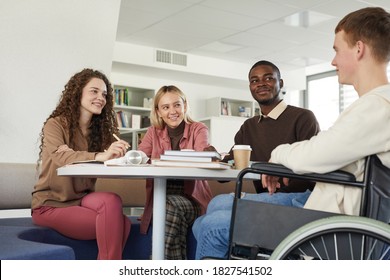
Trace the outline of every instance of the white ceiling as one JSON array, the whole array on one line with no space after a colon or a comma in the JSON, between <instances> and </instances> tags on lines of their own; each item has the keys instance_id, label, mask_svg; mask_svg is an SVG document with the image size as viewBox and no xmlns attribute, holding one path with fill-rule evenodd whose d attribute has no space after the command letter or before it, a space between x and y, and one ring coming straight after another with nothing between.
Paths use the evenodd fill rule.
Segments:
<instances>
[{"instance_id":1,"label":"white ceiling","mask_svg":"<svg viewBox=\"0 0 390 280\"><path fill-rule=\"evenodd\" d=\"M122 0L116 41L147 46L182 53L207 56L250 64L262 59L270 60L285 70L290 70L318 64L330 63L333 57L333 47L334 28L339 20L349 12L368 6L380 6L390 11L390 1L386 0L270 0ZM290 26L287 22L294 24L299 21L301 26Z\"/></svg>"}]
</instances>

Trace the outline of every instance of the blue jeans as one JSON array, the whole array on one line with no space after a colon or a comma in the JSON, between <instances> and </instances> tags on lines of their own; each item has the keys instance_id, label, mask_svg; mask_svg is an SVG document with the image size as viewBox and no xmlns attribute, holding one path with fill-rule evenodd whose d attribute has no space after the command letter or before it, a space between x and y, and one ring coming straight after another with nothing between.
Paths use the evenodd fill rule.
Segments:
<instances>
[{"instance_id":1,"label":"blue jeans","mask_svg":"<svg viewBox=\"0 0 390 280\"><path fill-rule=\"evenodd\" d=\"M209 257L227 259L228 255L229 237L231 217L234 194L223 194L215 197L209 203L206 213L195 220L192 229L197 242L196 259L201 259L205 257ZM303 193L276 193L270 196L268 193L252 194L243 194L242 199L250 200L268 203L302 208L310 194L310 190Z\"/></svg>"}]
</instances>

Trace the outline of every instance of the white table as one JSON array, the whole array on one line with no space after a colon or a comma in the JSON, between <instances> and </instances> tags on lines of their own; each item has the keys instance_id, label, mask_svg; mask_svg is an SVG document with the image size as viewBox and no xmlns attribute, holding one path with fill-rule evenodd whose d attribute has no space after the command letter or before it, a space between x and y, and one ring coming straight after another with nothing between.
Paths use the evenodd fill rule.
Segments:
<instances>
[{"instance_id":1,"label":"white table","mask_svg":"<svg viewBox=\"0 0 390 280\"><path fill-rule=\"evenodd\" d=\"M166 204L166 183L167 179L193 179L216 180L234 180L238 177L239 170L230 169L222 170L195 168L187 168L157 167L149 165L145 166L107 166L100 164L86 163L88 164L79 164L69 165L59 168L57 172L59 176L85 177L96 178L154 178L153 217L152 250L152 259L164 259L164 247Z\"/></svg>"}]
</instances>

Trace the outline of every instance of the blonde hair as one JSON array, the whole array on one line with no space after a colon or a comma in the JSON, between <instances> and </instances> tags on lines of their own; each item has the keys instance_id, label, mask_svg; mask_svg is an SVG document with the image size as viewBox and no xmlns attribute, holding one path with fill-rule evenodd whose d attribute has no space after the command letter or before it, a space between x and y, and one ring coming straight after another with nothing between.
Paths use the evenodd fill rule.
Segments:
<instances>
[{"instance_id":1,"label":"blonde hair","mask_svg":"<svg viewBox=\"0 0 390 280\"><path fill-rule=\"evenodd\" d=\"M153 103L153 107L150 115L151 123L151 125L160 129L164 128L166 124L165 123L158 115L158 106L159 102L163 96L167 93L173 93L179 96L182 100L186 107L186 109L184 112L184 121L187 123L192 123L194 122L188 114L189 108L185 94L178 88L177 87L172 85L167 85L169 86L162 86L158 91L154 97Z\"/></svg>"}]
</instances>

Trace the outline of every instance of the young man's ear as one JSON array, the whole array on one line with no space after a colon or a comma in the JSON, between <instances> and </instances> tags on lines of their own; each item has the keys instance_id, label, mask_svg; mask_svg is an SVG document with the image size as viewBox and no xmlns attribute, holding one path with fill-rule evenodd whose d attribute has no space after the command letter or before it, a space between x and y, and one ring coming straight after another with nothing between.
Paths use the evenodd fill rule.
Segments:
<instances>
[{"instance_id":1,"label":"young man's ear","mask_svg":"<svg viewBox=\"0 0 390 280\"><path fill-rule=\"evenodd\" d=\"M356 42L356 44L357 52L356 50L357 58L359 59L363 56L365 49L365 44L361 41L360 40Z\"/></svg>"},{"instance_id":2,"label":"young man's ear","mask_svg":"<svg viewBox=\"0 0 390 280\"><path fill-rule=\"evenodd\" d=\"M280 88L283 88L284 84L284 83L283 79L280 79L279 82Z\"/></svg>"}]
</instances>

